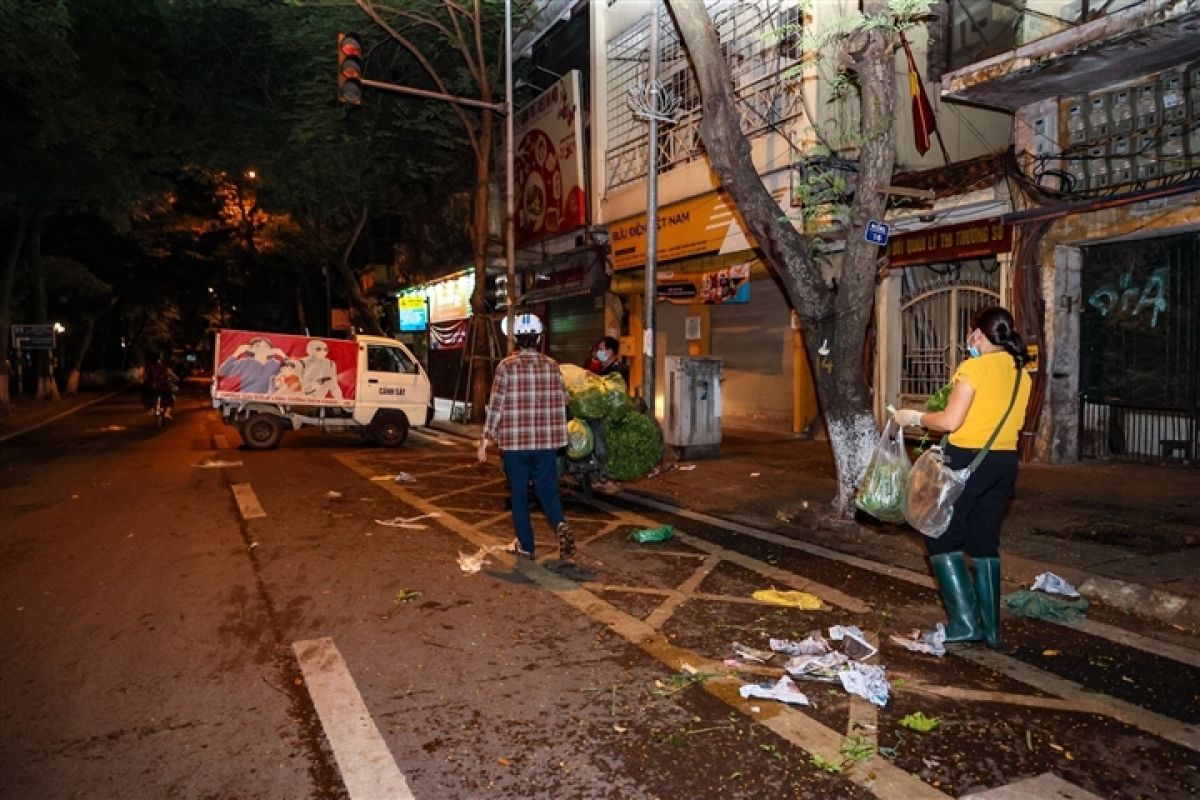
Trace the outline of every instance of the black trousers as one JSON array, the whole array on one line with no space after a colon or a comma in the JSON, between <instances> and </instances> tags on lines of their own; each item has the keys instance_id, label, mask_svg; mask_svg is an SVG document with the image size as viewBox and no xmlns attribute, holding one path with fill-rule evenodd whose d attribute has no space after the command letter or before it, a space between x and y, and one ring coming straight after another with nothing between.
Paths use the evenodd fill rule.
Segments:
<instances>
[{"instance_id":1,"label":"black trousers","mask_svg":"<svg viewBox=\"0 0 1200 800\"><path fill-rule=\"evenodd\" d=\"M940 538L924 537L928 553L932 555L963 551L974 557L998 557L1000 528L1015 486L1018 469L1018 456L1016 451L999 451L991 450L967 481L964 491L954 506L954 510L948 529ZM964 468L972 462L979 452L946 444L944 448L949 466L954 469Z\"/></svg>"}]
</instances>

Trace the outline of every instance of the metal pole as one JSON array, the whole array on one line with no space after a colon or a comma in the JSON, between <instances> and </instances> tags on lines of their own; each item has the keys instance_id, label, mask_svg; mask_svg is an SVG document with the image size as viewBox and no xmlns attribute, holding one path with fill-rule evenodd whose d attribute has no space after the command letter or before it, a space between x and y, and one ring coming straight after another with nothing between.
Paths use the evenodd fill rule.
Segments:
<instances>
[{"instance_id":1,"label":"metal pole","mask_svg":"<svg viewBox=\"0 0 1200 800\"><path fill-rule=\"evenodd\" d=\"M511 0L505 0L505 34L506 48L505 71L505 90L506 140L505 144L506 172L506 223L505 227L506 247L506 320L507 341L506 354L514 351L514 307L518 298L515 264L515 209L514 142L512 57L512 17Z\"/></svg>"},{"instance_id":2,"label":"metal pole","mask_svg":"<svg viewBox=\"0 0 1200 800\"><path fill-rule=\"evenodd\" d=\"M643 396L651 414L656 417L655 384L656 363L655 354L655 323L658 191L658 120L656 114L659 106L657 81L659 54L660 0L652 0L653 9L649 34L648 71L647 83L650 109L648 132L648 152L647 221L645 277L643 311L643 353L644 357Z\"/></svg>"}]
</instances>

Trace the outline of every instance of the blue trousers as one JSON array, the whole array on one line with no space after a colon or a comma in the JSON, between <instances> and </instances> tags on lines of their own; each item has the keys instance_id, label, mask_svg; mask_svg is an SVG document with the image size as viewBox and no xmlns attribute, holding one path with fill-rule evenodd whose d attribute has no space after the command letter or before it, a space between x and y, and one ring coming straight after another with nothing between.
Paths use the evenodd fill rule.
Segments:
<instances>
[{"instance_id":1,"label":"blue trousers","mask_svg":"<svg viewBox=\"0 0 1200 800\"><path fill-rule=\"evenodd\" d=\"M509 483L511 498L511 508L514 527L521 549L532 555L535 550L534 536L531 523L527 487L532 478L536 495L551 524L555 528L566 519L558 493L558 479L556 465L556 450L509 450L502 453L502 460Z\"/></svg>"}]
</instances>

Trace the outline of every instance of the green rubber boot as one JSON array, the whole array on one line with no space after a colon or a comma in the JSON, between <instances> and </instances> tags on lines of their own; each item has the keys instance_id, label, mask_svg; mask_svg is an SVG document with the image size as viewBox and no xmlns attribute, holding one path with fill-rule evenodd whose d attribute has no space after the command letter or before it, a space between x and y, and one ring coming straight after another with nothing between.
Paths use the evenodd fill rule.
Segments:
<instances>
[{"instance_id":1,"label":"green rubber boot","mask_svg":"<svg viewBox=\"0 0 1200 800\"><path fill-rule=\"evenodd\" d=\"M989 648L998 648L1000 643L999 611L1000 597L1000 560L997 556L986 558L974 558L974 575L978 612L982 627L984 640Z\"/></svg>"},{"instance_id":2,"label":"green rubber boot","mask_svg":"<svg viewBox=\"0 0 1200 800\"><path fill-rule=\"evenodd\" d=\"M962 551L930 556L930 561L947 615L946 642L979 641L984 634L978 615L976 591Z\"/></svg>"}]
</instances>

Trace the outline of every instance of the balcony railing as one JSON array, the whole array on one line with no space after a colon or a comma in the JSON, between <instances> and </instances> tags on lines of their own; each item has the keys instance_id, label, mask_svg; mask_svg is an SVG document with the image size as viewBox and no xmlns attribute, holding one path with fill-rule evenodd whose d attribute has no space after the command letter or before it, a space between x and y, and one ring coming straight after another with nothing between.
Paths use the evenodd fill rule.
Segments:
<instances>
[{"instance_id":1,"label":"balcony railing","mask_svg":"<svg viewBox=\"0 0 1200 800\"><path fill-rule=\"evenodd\" d=\"M1042 38L1124 11L1141 6L1148 8L1162 4L1160 0L950 0L950 14L946 22L948 29L943 31L943 41L949 42L949 67L951 71L1013 50Z\"/></svg>"}]
</instances>

